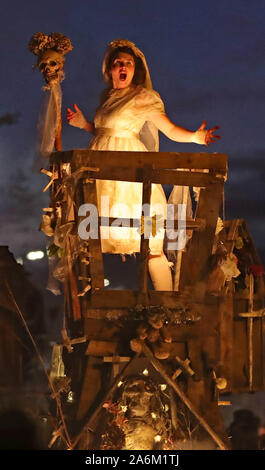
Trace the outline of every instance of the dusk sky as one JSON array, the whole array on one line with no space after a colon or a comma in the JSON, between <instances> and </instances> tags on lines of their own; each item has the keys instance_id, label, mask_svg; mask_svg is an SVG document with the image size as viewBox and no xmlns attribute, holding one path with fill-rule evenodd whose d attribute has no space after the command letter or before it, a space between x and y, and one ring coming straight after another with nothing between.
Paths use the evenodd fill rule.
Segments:
<instances>
[{"instance_id":1,"label":"dusk sky","mask_svg":"<svg viewBox=\"0 0 265 470\"><path fill-rule=\"evenodd\" d=\"M91 121L104 85L101 73L102 59L108 43L117 38L126 38L134 42L145 54L150 71L154 89L159 92L165 104L167 114L172 122L195 131L206 118L208 127L221 126L222 139L209 147L175 143L160 134L160 150L182 152L218 152L227 154L229 165L228 181L225 186L226 217L246 219L260 255L265 262L264 178L265 170L264 114L265 84L265 0L223 0L216 2L209 0L189 0L185 2L177 0L102 0L94 1L86 0L43 2L36 0L2 0L1 7L0 144L1 169L0 174L1 196L0 207L0 245L7 245L15 257L24 257L29 250L45 249L46 237L39 230L43 207L47 207L49 195L42 192L48 181L47 177L32 171L35 154L37 120L43 95L44 80L38 70L32 71L37 58L26 49L31 36L37 32L60 32L72 39L73 49L66 57L66 78L62 84L63 98L63 149L87 148L90 136L83 131L68 126L65 114L66 108L76 102ZM47 269L46 259L40 262L24 264L29 271Z\"/></svg>"},{"instance_id":2,"label":"dusk sky","mask_svg":"<svg viewBox=\"0 0 265 470\"><path fill-rule=\"evenodd\" d=\"M175 123L195 131L205 118L208 126L220 125L222 138L219 142L208 147L172 142L160 134L160 151L201 151L227 153L229 160L229 173L226 185L226 218L246 218L259 251L265 259L264 182L265 165L264 160L265 37L265 7L263 1L227 0L217 3L209 0L181 2L177 0L167 1L146 0L84 1L58 1L49 4L31 0L24 2L11 0L2 2L1 15L1 72L0 145L2 198L1 203L1 230L0 243L8 245L15 256L24 256L28 250L43 248L45 244L45 236L38 230L43 208L47 203L47 196L41 192L47 181L47 177L32 172L35 148L37 120L43 94L43 79L38 70L33 71L32 66L35 62L35 56L27 50L28 41L35 32L60 32L70 37L74 48L66 57L66 78L62 84L63 96L63 149L87 148L90 136L83 131L68 126L65 116L65 109L76 101L88 118L92 120L100 91L105 87L101 75L101 63L107 44L117 37L131 39L145 53L154 87L164 100L168 116ZM4 117L11 113L11 120Z\"/></svg>"}]
</instances>

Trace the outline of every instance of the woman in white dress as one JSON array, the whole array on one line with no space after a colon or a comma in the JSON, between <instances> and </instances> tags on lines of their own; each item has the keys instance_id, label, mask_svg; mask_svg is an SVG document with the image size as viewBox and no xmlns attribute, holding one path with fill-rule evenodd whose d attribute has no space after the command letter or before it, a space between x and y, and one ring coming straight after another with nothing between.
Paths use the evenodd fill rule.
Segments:
<instances>
[{"instance_id":1,"label":"woman in white dress","mask_svg":"<svg viewBox=\"0 0 265 470\"><path fill-rule=\"evenodd\" d=\"M74 111L68 108L67 113L67 119L70 125L81 128L94 135L88 149L93 150L136 151L158 151L158 129L164 133L170 139L179 142L189 142L208 145L220 136L213 135L217 127L205 130L206 122L204 121L198 130L193 132L172 123L165 113L164 105L158 93L153 90L148 68L145 58L142 52L130 41L117 39L109 44L103 62L103 75L108 87L102 95L101 105L95 113L94 123L87 121L78 106L74 104ZM122 217L141 218L142 184L126 182L98 180L97 187L99 214L117 218ZM150 238L149 243L150 252L148 266L153 285L156 290L172 290L172 277L168 261L163 251L164 230L160 230L155 236ZM106 237L106 229L101 227L101 244L103 253L130 254L140 251L140 235L137 228L111 227ZM151 198L151 215L160 213L165 219L166 215L166 197L161 185L153 184ZM104 212L104 208L101 203L103 197L109 197L109 214Z\"/></svg>"}]
</instances>

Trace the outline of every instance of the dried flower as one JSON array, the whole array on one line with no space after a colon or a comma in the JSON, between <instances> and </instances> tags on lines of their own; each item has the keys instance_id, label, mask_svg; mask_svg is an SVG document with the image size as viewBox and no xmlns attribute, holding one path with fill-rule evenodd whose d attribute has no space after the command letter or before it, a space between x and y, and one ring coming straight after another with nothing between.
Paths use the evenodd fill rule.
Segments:
<instances>
[{"instance_id":1,"label":"dried flower","mask_svg":"<svg viewBox=\"0 0 265 470\"><path fill-rule=\"evenodd\" d=\"M72 46L71 42L69 38L60 33L52 33L49 35L40 32L34 34L30 40L28 46L29 51L35 55L39 55L46 50L52 49L64 55L72 50Z\"/></svg>"}]
</instances>

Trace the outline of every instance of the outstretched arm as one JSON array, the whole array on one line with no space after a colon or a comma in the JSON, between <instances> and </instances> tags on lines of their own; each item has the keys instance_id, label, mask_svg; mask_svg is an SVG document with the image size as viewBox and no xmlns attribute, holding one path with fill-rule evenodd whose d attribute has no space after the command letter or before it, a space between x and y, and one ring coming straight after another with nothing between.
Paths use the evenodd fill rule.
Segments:
<instances>
[{"instance_id":1,"label":"outstretched arm","mask_svg":"<svg viewBox=\"0 0 265 470\"><path fill-rule=\"evenodd\" d=\"M198 129L194 132L181 127L176 125L164 114L160 114L152 117L152 121L160 131L164 133L169 139L179 142L184 143L196 143L202 145L208 145L213 142L214 142L221 137L213 133L220 127L216 126L208 130L204 128L206 127L206 121L204 121Z\"/></svg>"},{"instance_id":2,"label":"outstretched arm","mask_svg":"<svg viewBox=\"0 0 265 470\"><path fill-rule=\"evenodd\" d=\"M69 108L67 108L67 120L69 124L75 127L86 130L88 132L93 134L95 129L94 124L88 121L87 121L82 112L75 103L74 106L75 111L73 111Z\"/></svg>"}]
</instances>

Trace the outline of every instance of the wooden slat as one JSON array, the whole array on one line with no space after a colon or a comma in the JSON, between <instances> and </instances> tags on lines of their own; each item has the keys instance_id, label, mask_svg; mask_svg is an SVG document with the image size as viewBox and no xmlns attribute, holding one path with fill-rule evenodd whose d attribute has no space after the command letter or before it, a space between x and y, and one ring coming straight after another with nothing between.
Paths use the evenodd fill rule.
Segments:
<instances>
[{"instance_id":1,"label":"wooden slat","mask_svg":"<svg viewBox=\"0 0 265 470\"><path fill-rule=\"evenodd\" d=\"M195 217L204 218L207 220L206 230L202 232L194 232L188 252L188 257L185 258L185 262L188 263L188 273L187 270L187 266L183 265L182 269L186 270L185 276L189 284L194 284L203 279L207 262L212 253L212 249L215 235L216 226L220 208L221 196L222 196L223 184L219 183L208 187L201 190Z\"/></svg>"},{"instance_id":2,"label":"wooden slat","mask_svg":"<svg viewBox=\"0 0 265 470\"><path fill-rule=\"evenodd\" d=\"M146 165L151 165L155 168L170 168L174 169L178 168L197 169L212 169L224 174L227 174L227 155L216 153L188 153L166 152L135 152L99 151L84 149L69 150L71 151L53 153L50 158L51 163L56 163L61 162L65 163L70 162L77 168L86 164L102 167L110 166L113 167L119 166L128 167L128 166L141 168ZM123 157L126 153L126 158Z\"/></svg>"},{"instance_id":3,"label":"wooden slat","mask_svg":"<svg viewBox=\"0 0 265 470\"><path fill-rule=\"evenodd\" d=\"M89 356L87 361L87 365L83 380L82 389L78 405L77 413L76 417L77 421L82 420L93 404L102 387L102 378L101 371L99 365L101 364L100 359L95 357Z\"/></svg>"},{"instance_id":4,"label":"wooden slat","mask_svg":"<svg viewBox=\"0 0 265 470\"><path fill-rule=\"evenodd\" d=\"M140 261L139 284L139 292L146 293L148 289L148 270L149 248L149 238L145 238L145 233L141 234L140 253ZM148 169L145 168L144 171L145 175L144 178L142 194L142 206L146 205L144 212L142 209L142 217L150 217L150 212L151 190L151 181L150 181Z\"/></svg>"},{"instance_id":5,"label":"wooden slat","mask_svg":"<svg viewBox=\"0 0 265 470\"><path fill-rule=\"evenodd\" d=\"M173 308L183 304L187 299L182 297L177 293L173 292L159 291L149 291L148 298L142 294L137 291L127 290L101 290L96 292L92 294L89 300L89 304L91 308L127 308L127 309L136 307L138 305L158 305L171 307Z\"/></svg>"},{"instance_id":6,"label":"wooden slat","mask_svg":"<svg viewBox=\"0 0 265 470\"><path fill-rule=\"evenodd\" d=\"M203 187L220 181L220 178L215 176L214 174L198 172L182 171L159 169L159 170L150 170L150 176L152 183L161 184L166 184L190 186ZM142 183L144 176L142 172L139 168L127 167L102 167L99 171L94 173L84 172L83 174L85 178L89 173L89 178L95 178L103 180L108 180L132 182L138 182Z\"/></svg>"},{"instance_id":7,"label":"wooden slat","mask_svg":"<svg viewBox=\"0 0 265 470\"><path fill-rule=\"evenodd\" d=\"M95 289L104 287L104 273L103 260L102 256L101 247L100 230L98 225L98 235L96 239L89 239L89 244L90 264L89 264L91 279L92 288ZM93 204L97 207L96 181L95 180L91 183L87 183L83 182L83 186L84 202Z\"/></svg>"},{"instance_id":8,"label":"wooden slat","mask_svg":"<svg viewBox=\"0 0 265 470\"><path fill-rule=\"evenodd\" d=\"M86 351L86 355L97 356L105 356L114 354L117 349L118 343L118 342L105 341L91 340Z\"/></svg>"},{"instance_id":9,"label":"wooden slat","mask_svg":"<svg viewBox=\"0 0 265 470\"><path fill-rule=\"evenodd\" d=\"M198 302L192 292L187 299L187 294L184 293L164 291L157 291L153 290L148 292L148 298L137 291L129 290L110 290L101 289L94 292L89 298L88 308L106 308L117 309L125 308L129 309L138 306L158 306L172 308L172 309L188 305L195 309L197 305L202 305L198 299ZM218 299L210 295L207 299L205 296L203 304L215 306L218 305Z\"/></svg>"},{"instance_id":10,"label":"wooden slat","mask_svg":"<svg viewBox=\"0 0 265 470\"><path fill-rule=\"evenodd\" d=\"M220 308L219 310L221 318L220 319L220 362L225 372L225 377L227 381L227 385L226 390L231 392L233 384L233 354L234 350L233 325L234 310L233 303L233 296L225 296L220 301Z\"/></svg>"},{"instance_id":11,"label":"wooden slat","mask_svg":"<svg viewBox=\"0 0 265 470\"><path fill-rule=\"evenodd\" d=\"M111 226L114 221L116 224L119 220L120 225L126 227L141 227L141 220L139 219L117 218L109 217L99 217L100 225L103 226ZM186 229L193 230L197 230L201 231L205 229L206 225L206 220L195 218L197 219L186 219ZM177 219L171 220L169 218L170 222L170 229L174 228L177 231L179 222ZM163 225L166 230L167 227L167 221L165 220Z\"/></svg>"}]
</instances>

